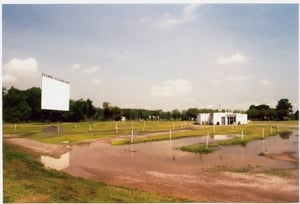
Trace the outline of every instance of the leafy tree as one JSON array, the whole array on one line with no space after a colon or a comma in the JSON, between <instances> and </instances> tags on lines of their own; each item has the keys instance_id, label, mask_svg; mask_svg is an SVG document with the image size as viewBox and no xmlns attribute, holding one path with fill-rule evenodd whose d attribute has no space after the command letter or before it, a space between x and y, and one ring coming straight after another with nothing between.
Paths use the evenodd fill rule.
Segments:
<instances>
[{"instance_id":1,"label":"leafy tree","mask_svg":"<svg viewBox=\"0 0 300 204\"><path fill-rule=\"evenodd\" d=\"M24 120L28 120L30 119L31 109L29 105L26 100L28 98L24 93L24 91L19 90L13 87L11 87L3 96L3 119L6 121L15 122Z\"/></svg>"},{"instance_id":2,"label":"leafy tree","mask_svg":"<svg viewBox=\"0 0 300 204\"><path fill-rule=\"evenodd\" d=\"M294 118L295 120L299 120L299 111L297 110L294 114Z\"/></svg>"},{"instance_id":3,"label":"leafy tree","mask_svg":"<svg viewBox=\"0 0 300 204\"><path fill-rule=\"evenodd\" d=\"M181 119L182 115L180 111L178 109L174 109L173 111L172 109L171 115L174 120L178 120Z\"/></svg>"},{"instance_id":4,"label":"leafy tree","mask_svg":"<svg viewBox=\"0 0 300 204\"><path fill-rule=\"evenodd\" d=\"M122 112L120 108L116 106L111 106L109 102L103 102L103 119L106 120L120 120L122 116Z\"/></svg>"},{"instance_id":5,"label":"leafy tree","mask_svg":"<svg viewBox=\"0 0 300 204\"><path fill-rule=\"evenodd\" d=\"M288 99L280 99L278 102L277 106L276 107L278 117L280 120L284 120L288 118L289 114L292 113L292 108L293 108L291 104Z\"/></svg>"},{"instance_id":6,"label":"leafy tree","mask_svg":"<svg viewBox=\"0 0 300 204\"><path fill-rule=\"evenodd\" d=\"M26 90L25 93L28 96L27 101L28 105L30 106L32 111L31 110L30 120L37 121L41 119L41 89L36 87L33 87L33 88Z\"/></svg>"},{"instance_id":7,"label":"leafy tree","mask_svg":"<svg viewBox=\"0 0 300 204\"><path fill-rule=\"evenodd\" d=\"M121 109L119 107L115 106L114 106L110 108L112 109L111 110L112 116L111 114L111 119L117 121L121 120L122 114Z\"/></svg>"},{"instance_id":8,"label":"leafy tree","mask_svg":"<svg viewBox=\"0 0 300 204\"><path fill-rule=\"evenodd\" d=\"M200 112L201 111L197 108L191 108L187 110L186 113L186 119L189 120L194 120L198 117L197 116Z\"/></svg>"},{"instance_id":9,"label":"leafy tree","mask_svg":"<svg viewBox=\"0 0 300 204\"><path fill-rule=\"evenodd\" d=\"M246 113L248 114L248 118L253 120L254 118L254 120L258 118L258 112L255 106L253 105L251 105L249 109Z\"/></svg>"},{"instance_id":10,"label":"leafy tree","mask_svg":"<svg viewBox=\"0 0 300 204\"><path fill-rule=\"evenodd\" d=\"M96 112L96 108L94 107L92 103L94 103L89 99L88 98L86 102L87 104L87 118L91 119L92 118L94 117Z\"/></svg>"}]
</instances>

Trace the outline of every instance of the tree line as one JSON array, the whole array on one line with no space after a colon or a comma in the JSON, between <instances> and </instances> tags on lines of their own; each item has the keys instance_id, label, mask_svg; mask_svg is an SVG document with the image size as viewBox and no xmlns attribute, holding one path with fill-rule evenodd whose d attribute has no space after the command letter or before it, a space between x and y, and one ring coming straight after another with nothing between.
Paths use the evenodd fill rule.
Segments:
<instances>
[{"instance_id":1,"label":"tree line","mask_svg":"<svg viewBox=\"0 0 300 204\"><path fill-rule=\"evenodd\" d=\"M107 121L114 120L121 120L123 116L128 120L195 120L199 113L203 113L220 112L216 109L207 109L191 108L181 111L177 109L170 111L164 111L161 109L154 110L121 108L117 106L113 106L108 102L103 102L102 107L94 107L92 100L88 99L70 100L69 111L41 110L41 88L35 87L26 90L22 90L12 87L9 90L4 87L2 90L3 104L3 120L6 122L27 122L31 121L42 122L56 122L60 121L67 122L75 122L91 120ZM262 106L256 106L252 105L247 112L250 119L264 120L267 119L287 119L286 114L285 107L280 107L273 113L267 105ZM226 112L231 111L223 109L221 112ZM233 112L242 112L237 110Z\"/></svg>"},{"instance_id":2,"label":"tree line","mask_svg":"<svg viewBox=\"0 0 300 204\"><path fill-rule=\"evenodd\" d=\"M293 107L289 101L288 99L280 99L277 104L275 108L270 108L270 106L263 104L255 106L256 105L251 105L246 113L248 114L248 118L252 120L286 120L290 119L297 120L299 119L299 113L298 109L294 114L293 111Z\"/></svg>"}]
</instances>

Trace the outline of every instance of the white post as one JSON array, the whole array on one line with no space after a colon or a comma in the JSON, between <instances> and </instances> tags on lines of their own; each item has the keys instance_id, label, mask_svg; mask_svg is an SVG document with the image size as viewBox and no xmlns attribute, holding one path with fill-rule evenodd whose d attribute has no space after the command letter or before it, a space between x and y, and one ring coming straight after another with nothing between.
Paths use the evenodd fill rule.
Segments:
<instances>
[{"instance_id":1,"label":"white post","mask_svg":"<svg viewBox=\"0 0 300 204\"><path fill-rule=\"evenodd\" d=\"M133 142L133 129L132 127L131 138L131 145Z\"/></svg>"},{"instance_id":2,"label":"white post","mask_svg":"<svg viewBox=\"0 0 300 204\"><path fill-rule=\"evenodd\" d=\"M93 130L92 129L91 124L89 127L89 131Z\"/></svg>"},{"instance_id":3,"label":"white post","mask_svg":"<svg viewBox=\"0 0 300 204\"><path fill-rule=\"evenodd\" d=\"M242 142L244 139L243 129L241 132L242 138Z\"/></svg>"},{"instance_id":4,"label":"white post","mask_svg":"<svg viewBox=\"0 0 300 204\"><path fill-rule=\"evenodd\" d=\"M58 135L60 132L60 126L57 127Z\"/></svg>"},{"instance_id":5,"label":"white post","mask_svg":"<svg viewBox=\"0 0 300 204\"><path fill-rule=\"evenodd\" d=\"M208 140L209 134L207 134L206 141L206 150L208 147Z\"/></svg>"},{"instance_id":6,"label":"white post","mask_svg":"<svg viewBox=\"0 0 300 204\"><path fill-rule=\"evenodd\" d=\"M264 127L262 130L262 136L264 140Z\"/></svg>"},{"instance_id":7,"label":"white post","mask_svg":"<svg viewBox=\"0 0 300 204\"><path fill-rule=\"evenodd\" d=\"M118 126L117 122L115 126L116 132L117 135L118 133Z\"/></svg>"},{"instance_id":8,"label":"white post","mask_svg":"<svg viewBox=\"0 0 300 204\"><path fill-rule=\"evenodd\" d=\"M272 135L272 125L270 128L270 135Z\"/></svg>"},{"instance_id":9,"label":"white post","mask_svg":"<svg viewBox=\"0 0 300 204\"><path fill-rule=\"evenodd\" d=\"M17 124L15 122L14 126L14 130L18 129L17 128Z\"/></svg>"},{"instance_id":10,"label":"white post","mask_svg":"<svg viewBox=\"0 0 300 204\"><path fill-rule=\"evenodd\" d=\"M171 141L172 139L172 132L171 127L169 131L170 139Z\"/></svg>"}]
</instances>

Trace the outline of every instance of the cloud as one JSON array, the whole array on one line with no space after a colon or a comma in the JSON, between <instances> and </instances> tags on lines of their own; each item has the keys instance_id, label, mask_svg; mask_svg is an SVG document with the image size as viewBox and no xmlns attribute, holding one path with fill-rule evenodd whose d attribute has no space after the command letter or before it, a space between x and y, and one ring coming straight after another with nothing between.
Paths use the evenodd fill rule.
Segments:
<instances>
[{"instance_id":1,"label":"cloud","mask_svg":"<svg viewBox=\"0 0 300 204\"><path fill-rule=\"evenodd\" d=\"M96 66L90 66L92 67L84 68L83 71L85 73L95 73L99 71L100 69L100 67Z\"/></svg>"},{"instance_id":2,"label":"cloud","mask_svg":"<svg viewBox=\"0 0 300 204\"><path fill-rule=\"evenodd\" d=\"M176 26L179 25L193 21L197 19L196 10L196 9L200 7L200 4L190 4L186 6L185 6L180 16L173 16L167 13L163 16L160 20L159 26L162 27Z\"/></svg>"},{"instance_id":3,"label":"cloud","mask_svg":"<svg viewBox=\"0 0 300 204\"><path fill-rule=\"evenodd\" d=\"M6 74L8 78L12 79L13 77L17 78L28 77L33 77L38 75L38 66L37 62L35 58L28 58L23 60L21 59L13 58L7 63L3 66L3 71L5 76Z\"/></svg>"},{"instance_id":4,"label":"cloud","mask_svg":"<svg viewBox=\"0 0 300 204\"><path fill-rule=\"evenodd\" d=\"M36 59L35 58L31 58L21 59L13 58L7 63L3 65L3 70L2 81L4 86L14 86L20 88L25 88L35 86L37 86L40 81L39 75L38 64Z\"/></svg>"},{"instance_id":5,"label":"cloud","mask_svg":"<svg viewBox=\"0 0 300 204\"><path fill-rule=\"evenodd\" d=\"M98 66L82 67L80 64L76 63L70 66L72 67L69 67L73 70L81 70L81 72L86 73L95 73L99 71L100 69L100 67Z\"/></svg>"},{"instance_id":6,"label":"cloud","mask_svg":"<svg viewBox=\"0 0 300 204\"><path fill-rule=\"evenodd\" d=\"M234 83L246 80L250 78L250 76L246 75L248 76L241 76L243 75L236 76L232 75L225 78L227 81L235 82Z\"/></svg>"},{"instance_id":7,"label":"cloud","mask_svg":"<svg viewBox=\"0 0 300 204\"><path fill-rule=\"evenodd\" d=\"M151 91L151 96L166 98L191 92L192 88L192 85L190 81L182 79L177 79L179 80L169 80L162 83L162 85L156 86L152 86Z\"/></svg>"},{"instance_id":8,"label":"cloud","mask_svg":"<svg viewBox=\"0 0 300 204\"><path fill-rule=\"evenodd\" d=\"M17 77L14 76L9 74L4 74L2 78L3 84L12 84L16 82L17 82Z\"/></svg>"},{"instance_id":9,"label":"cloud","mask_svg":"<svg viewBox=\"0 0 300 204\"><path fill-rule=\"evenodd\" d=\"M125 62L132 62L138 59L138 54L129 50L126 50L118 54L113 58L117 58L115 59Z\"/></svg>"},{"instance_id":10,"label":"cloud","mask_svg":"<svg viewBox=\"0 0 300 204\"><path fill-rule=\"evenodd\" d=\"M237 53L233 55L228 57L220 57L217 59L217 63L220 64L224 65L235 64L242 64L248 61L249 59L242 55L243 54Z\"/></svg>"},{"instance_id":11,"label":"cloud","mask_svg":"<svg viewBox=\"0 0 300 204\"><path fill-rule=\"evenodd\" d=\"M266 79L265 79L261 81L261 84L264 86L268 86L272 84L272 82Z\"/></svg>"},{"instance_id":12,"label":"cloud","mask_svg":"<svg viewBox=\"0 0 300 204\"><path fill-rule=\"evenodd\" d=\"M74 63L71 67L72 70L79 70L81 68L80 64L75 63L75 65Z\"/></svg>"},{"instance_id":13,"label":"cloud","mask_svg":"<svg viewBox=\"0 0 300 204\"><path fill-rule=\"evenodd\" d=\"M216 79L211 81L211 84L214 85L224 85L222 84L230 82L232 83L236 83L247 80L251 78L251 76L247 75L232 75L225 77L221 79Z\"/></svg>"},{"instance_id":14,"label":"cloud","mask_svg":"<svg viewBox=\"0 0 300 204\"><path fill-rule=\"evenodd\" d=\"M95 84L101 84L102 82L102 80L98 79L92 79L91 82Z\"/></svg>"}]
</instances>

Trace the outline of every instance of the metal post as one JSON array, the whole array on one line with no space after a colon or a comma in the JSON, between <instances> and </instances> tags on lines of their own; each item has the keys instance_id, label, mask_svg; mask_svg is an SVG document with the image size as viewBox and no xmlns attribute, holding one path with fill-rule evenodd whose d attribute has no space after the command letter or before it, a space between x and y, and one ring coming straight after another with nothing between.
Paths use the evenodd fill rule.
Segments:
<instances>
[{"instance_id":1,"label":"metal post","mask_svg":"<svg viewBox=\"0 0 300 204\"><path fill-rule=\"evenodd\" d=\"M208 147L208 140L209 134L207 134L206 141L206 150Z\"/></svg>"},{"instance_id":2,"label":"metal post","mask_svg":"<svg viewBox=\"0 0 300 204\"><path fill-rule=\"evenodd\" d=\"M270 128L270 135L272 135L272 125Z\"/></svg>"},{"instance_id":3,"label":"metal post","mask_svg":"<svg viewBox=\"0 0 300 204\"><path fill-rule=\"evenodd\" d=\"M133 129L132 127L131 138L131 145L133 142Z\"/></svg>"},{"instance_id":4,"label":"metal post","mask_svg":"<svg viewBox=\"0 0 300 204\"><path fill-rule=\"evenodd\" d=\"M243 130L241 132L242 136L242 140L243 142L244 138Z\"/></svg>"}]
</instances>

